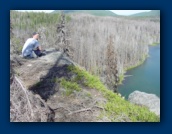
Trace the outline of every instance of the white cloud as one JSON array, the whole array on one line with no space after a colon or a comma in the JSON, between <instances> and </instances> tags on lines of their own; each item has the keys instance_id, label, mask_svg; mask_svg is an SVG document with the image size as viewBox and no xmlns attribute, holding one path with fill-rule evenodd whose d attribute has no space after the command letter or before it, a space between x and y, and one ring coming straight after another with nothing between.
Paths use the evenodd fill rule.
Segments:
<instances>
[{"instance_id":1,"label":"white cloud","mask_svg":"<svg viewBox=\"0 0 172 134\"><path fill-rule=\"evenodd\" d=\"M142 12L147 12L152 10L109 10L119 15L129 15Z\"/></svg>"}]
</instances>

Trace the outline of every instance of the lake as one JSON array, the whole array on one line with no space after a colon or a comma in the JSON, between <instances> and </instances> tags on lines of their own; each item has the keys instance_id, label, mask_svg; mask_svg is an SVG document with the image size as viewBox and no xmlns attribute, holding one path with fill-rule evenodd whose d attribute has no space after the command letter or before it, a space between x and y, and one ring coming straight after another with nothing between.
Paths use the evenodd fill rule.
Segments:
<instances>
[{"instance_id":1,"label":"lake","mask_svg":"<svg viewBox=\"0 0 172 134\"><path fill-rule=\"evenodd\" d=\"M122 85L118 86L118 89L119 93L127 99L129 94L136 90L148 93L156 94L159 98L160 96L160 45L156 45L158 46L149 46L149 56L142 65L128 71L127 72L125 75L132 75L128 77L125 77L125 80L124 80Z\"/></svg>"}]
</instances>

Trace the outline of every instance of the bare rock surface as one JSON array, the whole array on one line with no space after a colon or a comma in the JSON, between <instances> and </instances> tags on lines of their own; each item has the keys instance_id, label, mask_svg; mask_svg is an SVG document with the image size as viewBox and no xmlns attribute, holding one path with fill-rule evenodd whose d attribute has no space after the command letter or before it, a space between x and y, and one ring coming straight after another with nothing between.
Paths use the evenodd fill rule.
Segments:
<instances>
[{"instance_id":1,"label":"bare rock surface","mask_svg":"<svg viewBox=\"0 0 172 134\"><path fill-rule=\"evenodd\" d=\"M138 91L134 91L134 92L130 94L128 100L132 103L140 105L143 105L149 108L150 111L155 113L155 114L160 116L160 101L159 97L158 97L154 94L150 94L143 92Z\"/></svg>"}]
</instances>

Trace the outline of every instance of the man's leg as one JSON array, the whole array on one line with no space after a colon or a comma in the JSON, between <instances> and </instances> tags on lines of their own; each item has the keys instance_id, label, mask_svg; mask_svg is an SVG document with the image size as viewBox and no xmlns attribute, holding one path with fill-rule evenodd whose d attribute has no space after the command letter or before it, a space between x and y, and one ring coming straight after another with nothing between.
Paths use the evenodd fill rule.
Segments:
<instances>
[{"instance_id":1,"label":"man's leg","mask_svg":"<svg viewBox=\"0 0 172 134\"><path fill-rule=\"evenodd\" d=\"M39 50L34 50L34 52L39 58L41 55L41 51Z\"/></svg>"},{"instance_id":2,"label":"man's leg","mask_svg":"<svg viewBox=\"0 0 172 134\"><path fill-rule=\"evenodd\" d=\"M28 55L22 58L28 59L32 59L35 58L30 55Z\"/></svg>"},{"instance_id":3,"label":"man's leg","mask_svg":"<svg viewBox=\"0 0 172 134\"><path fill-rule=\"evenodd\" d=\"M39 57L46 55L47 54L43 53L39 50L34 50L34 53Z\"/></svg>"}]
</instances>

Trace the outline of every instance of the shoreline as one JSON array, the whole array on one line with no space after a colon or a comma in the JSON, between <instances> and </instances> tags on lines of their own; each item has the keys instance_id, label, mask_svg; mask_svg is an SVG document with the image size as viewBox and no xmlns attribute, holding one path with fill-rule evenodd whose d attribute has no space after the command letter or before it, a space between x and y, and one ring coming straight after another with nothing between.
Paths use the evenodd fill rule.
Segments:
<instances>
[{"instance_id":1,"label":"shoreline","mask_svg":"<svg viewBox=\"0 0 172 134\"><path fill-rule=\"evenodd\" d=\"M160 43L155 42L149 45L150 46L156 46L160 44Z\"/></svg>"},{"instance_id":2,"label":"shoreline","mask_svg":"<svg viewBox=\"0 0 172 134\"><path fill-rule=\"evenodd\" d=\"M118 85L122 85L123 83L122 82L126 79L124 78L128 76L126 75L125 75L127 71L128 71L137 67L143 64L149 56L149 54L148 56L147 54L143 56L142 60L135 65L129 67L124 69L124 73L119 75L119 81Z\"/></svg>"},{"instance_id":3,"label":"shoreline","mask_svg":"<svg viewBox=\"0 0 172 134\"><path fill-rule=\"evenodd\" d=\"M128 76L124 75L126 74L126 72L139 66L143 64L149 56L149 54L145 54L140 62L135 65L131 66L127 68L124 68L124 70L123 74L120 74L119 77L119 81L118 85L122 85L123 83L122 82L126 79L124 78ZM148 45L148 47L152 46L156 46L160 44L160 43L155 42L153 43Z\"/></svg>"}]
</instances>

